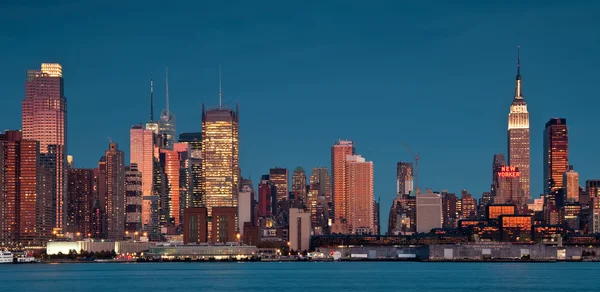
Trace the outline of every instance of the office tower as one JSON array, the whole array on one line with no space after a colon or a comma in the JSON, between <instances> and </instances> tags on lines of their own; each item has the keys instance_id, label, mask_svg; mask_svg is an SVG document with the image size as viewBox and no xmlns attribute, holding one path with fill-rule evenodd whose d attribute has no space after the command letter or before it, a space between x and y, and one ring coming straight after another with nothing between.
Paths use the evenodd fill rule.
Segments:
<instances>
[{"instance_id":1,"label":"office tower","mask_svg":"<svg viewBox=\"0 0 600 292\"><path fill-rule=\"evenodd\" d=\"M239 111L236 106L235 111L221 107L214 109L204 110L203 104L202 115L202 152L201 150L202 178L201 180L203 200L208 210L208 216L212 217L212 207L237 207L238 203L237 198L239 179L239 132L238 128L239 122ZM211 224L209 224L209 234L212 235Z\"/></svg>"},{"instance_id":2,"label":"office tower","mask_svg":"<svg viewBox=\"0 0 600 292\"><path fill-rule=\"evenodd\" d=\"M200 207L204 205L202 196L201 181L201 173L202 133L198 132L196 133L181 133L179 136L179 143L187 143L189 146L189 160L191 171L190 191L189 189L190 196L190 207Z\"/></svg>"},{"instance_id":3,"label":"office tower","mask_svg":"<svg viewBox=\"0 0 600 292\"><path fill-rule=\"evenodd\" d=\"M515 95L511 106L508 121L508 164L519 169L520 173L520 185L523 191L525 198L530 199L530 142L529 119L529 114L527 109L527 105L522 95L522 84L520 70L520 54L518 57Z\"/></svg>"},{"instance_id":4,"label":"office tower","mask_svg":"<svg viewBox=\"0 0 600 292\"><path fill-rule=\"evenodd\" d=\"M253 218L254 208L253 209L254 201L254 193L252 189L252 182L248 180L242 184L242 187L239 193L238 217L239 227L239 233L244 237L244 224L249 223L254 224Z\"/></svg>"},{"instance_id":5,"label":"office tower","mask_svg":"<svg viewBox=\"0 0 600 292\"><path fill-rule=\"evenodd\" d=\"M53 146L56 156L55 169L49 170L56 175L53 181L55 185L52 189L52 202L54 222L53 226L60 233L66 218L64 218L67 182L66 177L66 157L67 149L66 145L67 137L67 102L64 93L64 81L62 75L62 65L55 63L42 63L39 70L28 70L25 85L25 97L22 103L22 134L24 140L40 141L40 153L45 154L49 152L49 146Z\"/></svg>"},{"instance_id":6,"label":"office tower","mask_svg":"<svg viewBox=\"0 0 600 292\"><path fill-rule=\"evenodd\" d=\"M319 167L311 169L312 171L309 182L311 186L316 183L320 186L318 192L319 196L325 196L328 203L332 203L331 182L331 178L329 175L327 167Z\"/></svg>"},{"instance_id":7,"label":"office tower","mask_svg":"<svg viewBox=\"0 0 600 292\"><path fill-rule=\"evenodd\" d=\"M294 171L292 178L292 191L296 200L298 206L306 205L307 188L307 184L306 173L302 167L297 167Z\"/></svg>"},{"instance_id":8,"label":"office tower","mask_svg":"<svg viewBox=\"0 0 600 292\"><path fill-rule=\"evenodd\" d=\"M183 237L184 244L193 243L205 243L208 241L207 218L207 209L204 207L195 207L193 208L188 208L184 210Z\"/></svg>"},{"instance_id":9,"label":"office tower","mask_svg":"<svg viewBox=\"0 0 600 292\"><path fill-rule=\"evenodd\" d=\"M374 201L374 234L379 235L380 233L380 198L376 201Z\"/></svg>"},{"instance_id":10,"label":"office tower","mask_svg":"<svg viewBox=\"0 0 600 292\"><path fill-rule=\"evenodd\" d=\"M589 196L591 198L600 197L600 180L598 179L594 179L592 180L587 180L586 183L586 192Z\"/></svg>"},{"instance_id":11,"label":"office tower","mask_svg":"<svg viewBox=\"0 0 600 292\"><path fill-rule=\"evenodd\" d=\"M408 162L397 162L397 194L402 195L409 194L413 189L413 164Z\"/></svg>"},{"instance_id":12,"label":"office tower","mask_svg":"<svg viewBox=\"0 0 600 292\"><path fill-rule=\"evenodd\" d=\"M96 197L95 192L95 178L94 169L83 169L72 168L68 169L67 208L67 218L66 231L75 234L79 233L82 236L87 236L92 233L92 214L94 203Z\"/></svg>"},{"instance_id":13,"label":"office tower","mask_svg":"<svg viewBox=\"0 0 600 292\"><path fill-rule=\"evenodd\" d=\"M270 169L269 177L272 184L276 187L277 191L277 202L287 199L288 195L289 186L288 185L288 179L289 177L288 170L284 168L275 167L275 168Z\"/></svg>"},{"instance_id":14,"label":"office tower","mask_svg":"<svg viewBox=\"0 0 600 292\"><path fill-rule=\"evenodd\" d=\"M429 233L433 228L442 228L442 199L440 195L432 192L430 189L426 189L426 193L417 193L416 198L416 231L419 233Z\"/></svg>"},{"instance_id":15,"label":"office tower","mask_svg":"<svg viewBox=\"0 0 600 292\"><path fill-rule=\"evenodd\" d=\"M562 212L564 219L563 223L568 227L572 228L575 230L581 230L581 214L582 209L580 204L576 203L567 203L562 207Z\"/></svg>"},{"instance_id":16,"label":"office tower","mask_svg":"<svg viewBox=\"0 0 600 292\"><path fill-rule=\"evenodd\" d=\"M277 195L277 190L275 186L271 183L269 175L263 175L259 183L258 188L258 216L263 218L270 217L274 214L273 213Z\"/></svg>"},{"instance_id":17,"label":"office tower","mask_svg":"<svg viewBox=\"0 0 600 292\"><path fill-rule=\"evenodd\" d=\"M40 142L28 140L23 137L21 131L6 131L5 135L0 133L0 246L41 246L51 238L52 227L54 222L52 217L53 213L52 203L53 176L40 164Z\"/></svg>"},{"instance_id":18,"label":"office tower","mask_svg":"<svg viewBox=\"0 0 600 292\"><path fill-rule=\"evenodd\" d=\"M332 165L331 169L332 177L333 211L333 222L345 223L347 219L347 212L346 173L346 157L350 155L354 155L354 147L352 141L344 140L340 140L331 148L331 161Z\"/></svg>"},{"instance_id":19,"label":"office tower","mask_svg":"<svg viewBox=\"0 0 600 292\"><path fill-rule=\"evenodd\" d=\"M317 226L318 221L317 220L317 206L320 195L319 196L320 184L315 182L310 184L308 194L307 196L306 209L311 215L311 221L313 225L313 226ZM324 196L321 197L325 198ZM326 206L321 206L324 207Z\"/></svg>"},{"instance_id":20,"label":"office tower","mask_svg":"<svg viewBox=\"0 0 600 292\"><path fill-rule=\"evenodd\" d=\"M486 218L487 214L486 215L487 206L491 204L493 204L493 199L494 197L491 192L484 192L479 200L478 210L479 216L479 218Z\"/></svg>"},{"instance_id":21,"label":"office tower","mask_svg":"<svg viewBox=\"0 0 600 292\"><path fill-rule=\"evenodd\" d=\"M492 196L494 196L496 192L496 190L498 186L498 182L497 177L498 179L497 173L500 172L502 167L506 166L506 161L504 155L505 154L494 154L492 169L492 175L493 175L491 188L491 192Z\"/></svg>"},{"instance_id":22,"label":"office tower","mask_svg":"<svg viewBox=\"0 0 600 292\"><path fill-rule=\"evenodd\" d=\"M174 143L174 151L176 151L178 155L179 165L179 214L178 225L182 224L183 213L184 209L192 207L192 197L191 193L192 189L191 182L192 184L192 167L190 155L190 145L187 143Z\"/></svg>"},{"instance_id":23,"label":"office tower","mask_svg":"<svg viewBox=\"0 0 600 292\"><path fill-rule=\"evenodd\" d=\"M136 164L138 169L141 173L142 177L142 192L143 196L151 196L152 193L154 158L154 134L151 130L145 129L140 125L138 126L133 126L130 130L130 165ZM149 224L150 220L151 207L148 200L146 204L142 204L142 224L145 225Z\"/></svg>"},{"instance_id":24,"label":"office tower","mask_svg":"<svg viewBox=\"0 0 600 292\"><path fill-rule=\"evenodd\" d=\"M161 221L162 225L176 226L179 225L179 211L180 205L179 201L180 195L179 183L180 183L179 177L180 171L179 155L176 150L160 149L160 165L165 174L166 181L165 182L165 192L161 192L159 196L161 208Z\"/></svg>"},{"instance_id":25,"label":"office tower","mask_svg":"<svg viewBox=\"0 0 600 292\"><path fill-rule=\"evenodd\" d=\"M448 193L443 191L441 195L443 208L442 211L442 226L445 228L456 228L458 219L459 221L458 215L459 211L458 208L458 204L459 198L453 193Z\"/></svg>"},{"instance_id":26,"label":"office tower","mask_svg":"<svg viewBox=\"0 0 600 292\"><path fill-rule=\"evenodd\" d=\"M520 185L520 173L517 167L510 166L506 166L501 168L500 172L497 173L498 188L497 188L495 197L494 198L494 204L512 204L517 206L517 210L520 212L526 208L527 200L522 192L522 189Z\"/></svg>"},{"instance_id":27,"label":"office tower","mask_svg":"<svg viewBox=\"0 0 600 292\"><path fill-rule=\"evenodd\" d=\"M109 144L109 148L105 153L105 192L104 197L107 228L106 228L108 240L122 240L125 234L125 175L124 152L118 149L117 143L111 142Z\"/></svg>"},{"instance_id":28,"label":"office tower","mask_svg":"<svg viewBox=\"0 0 600 292\"><path fill-rule=\"evenodd\" d=\"M158 133L162 140L161 148L165 149L172 150L174 146L176 137L176 118L174 114L170 112L169 105L169 98L168 75L168 69L166 72L166 108L162 110L158 124Z\"/></svg>"},{"instance_id":29,"label":"office tower","mask_svg":"<svg viewBox=\"0 0 600 292\"><path fill-rule=\"evenodd\" d=\"M290 249L298 251L308 251L310 248L311 226L311 222L310 213L304 211L304 210L296 208L290 208L290 218L289 235Z\"/></svg>"},{"instance_id":30,"label":"office tower","mask_svg":"<svg viewBox=\"0 0 600 292\"><path fill-rule=\"evenodd\" d=\"M470 194L465 190L463 190L461 194L461 204L462 212L461 210L462 215L461 219L476 219L477 217L477 200Z\"/></svg>"},{"instance_id":31,"label":"office tower","mask_svg":"<svg viewBox=\"0 0 600 292\"><path fill-rule=\"evenodd\" d=\"M212 220L211 224L213 228L209 230L211 230L211 243L219 243L236 242L236 225L237 207L213 207L211 219Z\"/></svg>"},{"instance_id":32,"label":"office tower","mask_svg":"<svg viewBox=\"0 0 600 292\"><path fill-rule=\"evenodd\" d=\"M348 155L346 158L346 166L344 171L346 180L345 184L346 188L346 211L348 228L352 234L371 234L375 232L373 214L374 216L373 169L373 162L367 161L361 155Z\"/></svg>"},{"instance_id":33,"label":"office tower","mask_svg":"<svg viewBox=\"0 0 600 292\"><path fill-rule=\"evenodd\" d=\"M143 174L139 170L137 164L133 163L125 169L125 189L126 193L125 210L125 232L131 237L136 238L136 235L141 234L142 230L142 203L143 193L142 189L143 187Z\"/></svg>"},{"instance_id":34,"label":"office tower","mask_svg":"<svg viewBox=\"0 0 600 292\"><path fill-rule=\"evenodd\" d=\"M573 170L573 166L569 166L569 170L563 174L563 178L564 186L564 190L566 197L567 202L575 203L579 201L579 177L578 173Z\"/></svg>"},{"instance_id":35,"label":"office tower","mask_svg":"<svg viewBox=\"0 0 600 292\"><path fill-rule=\"evenodd\" d=\"M544 189L545 194L549 194L554 191L563 188L563 175L568 169L568 131L565 118L554 118L549 120L546 124L544 132L544 154L543 158L544 166Z\"/></svg>"}]
</instances>

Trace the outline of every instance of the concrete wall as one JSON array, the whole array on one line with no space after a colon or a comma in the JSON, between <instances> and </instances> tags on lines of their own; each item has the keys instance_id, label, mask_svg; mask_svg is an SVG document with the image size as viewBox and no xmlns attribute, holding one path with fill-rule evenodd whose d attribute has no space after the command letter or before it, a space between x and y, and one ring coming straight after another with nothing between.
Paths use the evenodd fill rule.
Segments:
<instances>
[{"instance_id":1,"label":"concrete wall","mask_svg":"<svg viewBox=\"0 0 600 292\"><path fill-rule=\"evenodd\" d=\"M600 248L596 247L592 248L573 246L560 247L542 244L528 245L514 245L507 243L494 243L482 244L448 245L431 245L429 248L429 258L435 260L482 259L484 256L499 259L516 259L528 254L532 260L574 259L581 256L583 251L594 251L600 256ZM561 251L564 250L564 257Z\"/></svg>"},{"instance_id":2,"label":"concrete wall","mask_svg":"<svg viewBox=\"0 0 600 292\"><path fill-rule=\"evenodd\" d=\"M148 250L149 244L144 242L101 242L79 241L72 241L70 242L48 242L47 247L47 254L52 255L58 254L60 251L64 254L68 254L69 250L74 250L78 253L82 250L89 252L114 251L119 254L133 253L137 253Z\"/></svg>"}]
</instances>

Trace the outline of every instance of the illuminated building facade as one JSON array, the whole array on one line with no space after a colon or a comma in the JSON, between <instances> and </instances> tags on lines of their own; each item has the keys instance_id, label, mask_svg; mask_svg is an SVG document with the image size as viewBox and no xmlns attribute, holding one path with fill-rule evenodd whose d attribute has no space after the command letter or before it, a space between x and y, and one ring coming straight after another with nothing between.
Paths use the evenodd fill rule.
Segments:
<instances>
[{"instance_id":1,"label":"illuminated building facade","mask_svg":"<svg viewBox=\"0 0 600 292\"><path fill-rule=\"evenodd\" d=\"M202 141L202 133L198 132L196 133L181 133L179 136L179 143L185 143L189 145L189 161L191 172L190 174L189 191L190 198L189 207L201 207L204 205L202 196L201 179L201 175Z\"/></svg>"},{"instance_id":2,"label":"illuminated building facade","mask_svg":"<svg viewBox=\"0 0 600 292\"><path fill-rule=\"evenodd\" d=\"M142 230L142 219L143 177L142 173L139 170L137 164L133 163L128 167L126 168L125 175L125 189L126 193L125 204L125 230L129 237L133 237L137 234L141 234Z\"/></svg>"},{"instance_id":3,"label":"illuminated building facade","mask_svg":"<svg viewBox=\"0 0 600 292\"><path fill-rule=\"evenodd\" d=\"M154 132L151 130L145 129L141 126L133 126L130 130L130 165L136 164L142 176L142 192L143 196L151 196L152 194L154 158L155 136ZM142 204L142 224L145 225L149 224L151 213L151 205L149 200Z\"/></svg>"},{"instance_id":4,"label":"illuminated building facade","mask_svg":"<svg viewBox=\"0 0 600 292\"><path fill-rule=\"evenodd\" d=\"M267 218L272 216L274 208L273 202L276 202L277 191L275 186L271 184L269 175L263 175L258 186L258 216L260 217Z\"/></svg>"},{"instance_id":5,"label":"illuminated building facade","mask_svg":"<svg viewBox=\"0 0 600 292\"><path fill-rule=\"evenodd\" d=\"M348 228L352 234L372 234L376 232L374 217L373 169L373 162L367 161L361 155L348 155L346 158L346 167L345 169L347 209L346 211Z\"/></svg>"},{"instance_id":6,"label":"illuminated building facade","mask_svg":"<svg viewBox=\"0 0 600 292\"><path fill-rule=\"evenodd\" d=\"M105 153L105 191L104 198L107 227L107 238L110 240L122 240L125 234L125 175L124 152L118 149L117 143L111 142L109 144L109 148Z\"/></svg>"},{"instance_id":7,"label":"illuminated building facade","mask_svg":"<svg viewBox=\"0 0 600 292\"><path fill-rule=\"evenodd\" d=\"M68 200L67 207L67 220L66 231L75 234L86 235L92 233L92 212L95 196L95 175L93 169L80 169L72 168L68 170L68 183L67 196Z\"/></svg>"},{"instance_id":8,"label":"illuminated building facade","mask_svg":"<svg viewBox=\"0 0 600 292\"><path fill-rule=\"evenodd\" d=\"M442 219L443 221L442 226L445 228L455 228L457 223L459 219L459 210L457 210L459 198L453 193L442 192L442 207L443 205L442 214Z\"/></svg>"},{"instance_id":9,"label":"illuminated building facade","mask_svg":"<svg viewBox=\"0 0 600 292\"><path fill-rule=\"evenodd\" d=\"M545 194L549 194L552 192L563 188L563 175L568 169L568 131L565 118L554 118L549 120L546 124L544 132L544 156L543 160L544 164L544 188Z\"/></svg>"},{"instance_id":10,"label":"illuminated building facade","mask_svg":"<svg viewBox=\"0 0 600 292\"><path fill-rule=\"evenodd\" d=\"M62 75L62 65L55 63L42 63L39 70L28 70L25 85L25 97L22 103L22 134L24 140L38 141L40 145L40 153L44 154L49 152L49 146L53 149L55 157L54 169L50 170L55 176L53 180L54 186L52 190L53 226L59 233L65 223L65 207L67 183L66 163L67 119L67 101L64 95L64 81Z\"/></svg>"},{"instance_id":11,"label":"illuminated building facade","mask_svg":"<svg viewBox=\"0 0 600 292\"><path fill-rule=\"evenodd\" d=\"M207 208L201 207L196 207L192 208L188 208L184 210L183 236L184 244L193 243L203 243L207 242L208 238L207 221Z\"/></svg>"},{"instance_id":12,"label":"illuminated building facade","mask_svg":"<svg viewBox=\"0 0 600 292\"><path fill-rule=\"evenodd\" d=\"M51 237L52 227L54 222L52 216L54 210L51 203L52 199L53 177L40 163L40 142L24 139L21 131L6 131L5 135L0 133L0 246L19 246L44 245Z\"/></svg>"},{"instance_id":13,"label":"illuminated building facade","mask_svg":"<svg viewBox=\"0 0 600 292\"><path fill-rule=\"evenodd\" d=\"M333 222L344 224L347 220L347 205L348 203L346 181L347 183L346 174L346 160L347 156L354 155L354 146L352 141L344 140L340 140L331 148L331 161L332 165L331 169L332 179L333 209Z\"/></svg>"},{"instance_id":14,"label":"illuminated building facade","mask_svg":"<svg viewBox=\"0 0 600 292\"><path fill-rule=\"evenodd\" d=\"M565 193L567 202L575 203L579 201L579 177L578 173L574 171L572 166L569 166L569 170L563 174L564 189Z\"/></svg>"},{"instance_id":15,"label":"illuminated building facade","mask_svg":"<svg viewBox=\"0 0 600 292\"><path fill-rule=\"evenodd\" d=\"M563 206L563 209L564 225L573 229L574 230L580 230L581 228L581 223L580 225L581 219L581 205L577 203L568 203Z\"/></svg>"},{"instance_id":16,"label":"illuminated building facade","mask_svg":"<svg viewBox=\"0 0 600 292\"><path fill-rule=\"evenodd\" d=\"M318 194L320 196L325 196L328 203L332 202L331 179L329 172L327 167L319 167L314 169L313 167L309 182L311 186L316 183L319 187Z\"/></svg>"},{"instance_id":17,"label":"illuminated building facade","mask_svg":"<svg viewBox=\"0 0 600 292\"><path fill-rule=\"evenodd\" d=\"M307 180L305 170L301 167L297 167L294 171L292 178L292 191L298 206L306 205L307 197Z\"/></svg>"},{"instance_id":18,"label":"illuminated building facade","mask_svg":"<svg viewBox=\"0 0 600 292\"><path fill-rule=\"evenodd\" d=\"M410 194L413 190L413 164L408 162L397 162L397 194L401 195Z\"/></svg>"},{"instance_id":19,"label":"illuminated building facade","mask_svg":"<svg viewBox=\"0 0 600 292\"><path fill-rule=\"evenodd\" d=\"M522 87L520 69L520 56L518 60L515 95L511 105L508 120L508 164L519 169L520 174L519 181L524 195L527 200L530 196L530 139L529 116L526 103L521 92Z\"/></svg>"},{"instance_id":20,"label":"illuminated building facade","mask_svg":"<svg viewBox=\"0 0 600 292\"><path fill-rule=\"evenodd\" d=\"M498 177L497 173L500 172L502 167L506 166L506 161L504 155L505 154L494 154L492 169L493 179L492 177L491 194L494 196L498 187Z\"/></svg>"},{"instance_id":21,"label":"illuminated building facade","mask_svg":"<svg viewBox=\"0 0 600 292\"><path fill-rule=\"evenodd\" d=\"M202 120L202 149L201 153L202 175L201 183L205 206L208 210L208 217L212 216L212 209L215 207L237 207L238 203L237 198L237 193L239 189L239 133L238 129L239 119L239 110L234 111L229 109L219 108L205 111L203 105ZM209 224L209 234L212 234L211 227Z\"/></svg>"},{"instance_id":22,"label":"illuminated building facade","mask_svg":"<svg viewBox=\"0 0 600 292\"><path fill-rule=\"evenodd\" d=\"M499 215L500 226L500 230L502 235L502 241L515 242L527 242L531 241L533 237L532 230L533 224L533 220L532 216L522 215Z\"/></svg>"},{"instance_id":23,"label":"illuminated building facade","mask_svg":"<svg viewBox=\"0 0 600 292\"><path fill-rule=\"evenodd\" d=\"M288 179L289 177L288 170L284 168L275 167L275 168L270 169L269 177L272 184L276 187L277 193L277 202L281 202L283 200L288 198L288 194L289 186Z\"/></svg>"},{"instance_id":24,"label":"illuminated building facade","mask_svg":"<svg viewBox=\"0 0 600 292\"><path fill-rule=\"evenodd\" d=\"M518 210L523 210L527 204L527 200L520 185L520 173L519 169L513 166L504 166L497 174L497 178L498 186L494 200L494 204L513 204L517 206Z\"/></svg>"},{"instance_id":25,"label":"illuminated building facade","mask_svg":"<svg viewBox=\"0 0 600 292\"><path fill-rule=\"evenodd\" d=\"M318 225L317 210L317 206L319 198L319 197L326 198L323 196L319 196L320 184L318 183L312 183L309 187L309 191L308 191L306 207L308 212L311 213L311 221L314 226ZM324 205L326 205L326 202L324 202ZM322 208L327 206L322 206ZM323 209L322 212L323 214Z\"/></svg>"},{"instance_id":26,"label":"illuminated building facade","mask_svg":"<svg viewBox=\"0 0 600 292\"><path fill-rule=\"evenodd\" d=\"M494 204L492 205L488 205L486 210L487 216L486 220L487 219L498 219L499 216L504 215L515 215L516 213L516 207L515 205L505 204Z\"/></svg>"},{"instance_id":27,"label":"illuminated building facade","mask_svg":"<svg viewBox=\"0 0 600 292\"><path fill-rule=\"evenodd\" d=\"M213 243L219 243L236 242L236 223L237 207L214 207L211 220L212 220L211 241Z\"/></svg>"},{"instance_id":28,"label":"illuminated building facade","mask_svg":"<svg viewBox=\"0 0 600 292\"><path fill-rule=\"evenodd\" d=\"M160 163L165 175L166 181L165 192L161 193L161 216L164 216L163 222L167 225L172 225L177 226L179 223L179 211L180 205L179 198L180 198L179 177L180 171L179 154L176 150L160 149Z\"/></svg>"},{"instance_id":29,"label":"illuminated building facade","mask_svg":"<svg viewBox=\"0 0 600 292\"><path fill-rule=\"evenodd\" d=\"M461 219L473 219L477 218L477 200L473 198L471 194L470 194L465 190L463 190L461 194Z\"/></svg>"},{"instance_id":30,"label":"illuminated building facade","mask_svg":"<svg viewBox=\"0 0 600 292\"><path fill-rule=\"evenodd\" d=\"M586 183L586 192L589 196L591 200L591 198L600 197L600 180L595 179L593 180L587 180Z\"/></svg>"}]
</instances>

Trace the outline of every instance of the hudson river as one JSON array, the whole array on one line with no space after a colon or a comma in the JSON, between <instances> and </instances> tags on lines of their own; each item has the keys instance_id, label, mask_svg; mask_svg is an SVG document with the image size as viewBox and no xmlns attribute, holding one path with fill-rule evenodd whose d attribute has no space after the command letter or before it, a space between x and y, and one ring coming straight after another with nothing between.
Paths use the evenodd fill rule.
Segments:
<instances>
[{"instance_id":1,"label":"hudson river","mask_svg":"<svg viewBox=\"0 0 600 292\"><path fill-rule=\"evenodd\" d=\"M409 262L294 262L271 263L248 262L244 263L161 263L49 264L0 264L1 285L0 291L100 291L104 292L117 291L257 291L263 292L276 291L412 291L561 291L593 291L598 289L597 279L600 268L600 263L431 263Z\"/></svg>"}]
</instances>

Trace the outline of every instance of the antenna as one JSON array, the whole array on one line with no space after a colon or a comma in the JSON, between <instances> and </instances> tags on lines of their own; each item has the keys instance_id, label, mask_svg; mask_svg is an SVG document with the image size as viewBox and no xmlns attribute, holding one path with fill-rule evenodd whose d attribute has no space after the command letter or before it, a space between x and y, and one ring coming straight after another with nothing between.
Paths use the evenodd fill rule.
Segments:
<instances>
[{"instance_id":1,"label":"antenna","mask_svg":"<svg viewBox=\"0 0 600 292\"><path fill-rule=\"evenodd\" d=\"M150 122L152 122L154 121L153 108L153 80L151 77L150 84Z\"/></svg>"},{"instance_id":2,"label":"antenna","mask_svg":"<svg viewBox=\"0 0 600 292\"><path fill-rule=\"evenodd\" d=\"M518 69L517 74L520 78L520 46L518 46L518 61L517 65Z\"/></svg>"},{"instance_id":3,"label":"antenna","mask_svg":"<svg viewBox=\"0 0 600 292\"><path fill-rule=\"evenodd\" d=\"M168 67L166 67L166 110L169 114L169 96L168 79Z\"/></svg>"},{"instance_id":4,"label":"antenna","mask_svg":"<svg viewBox=\"0 0 600 292\"><path fill-rule=\"evenodd\" d=\"M219 65L219 109L221 109L222 105L222 72L221 65Z\"/></svg>"},{"instance_id":5,"label":"antenna","mask_svg":"<svg viewBox=\"0 0 600 292\"><path fill-rule=\"evenodd\" d=\"M109 143L112 143L112 141L111 137L108 137Z\"/></svg>"}]
</instances>

